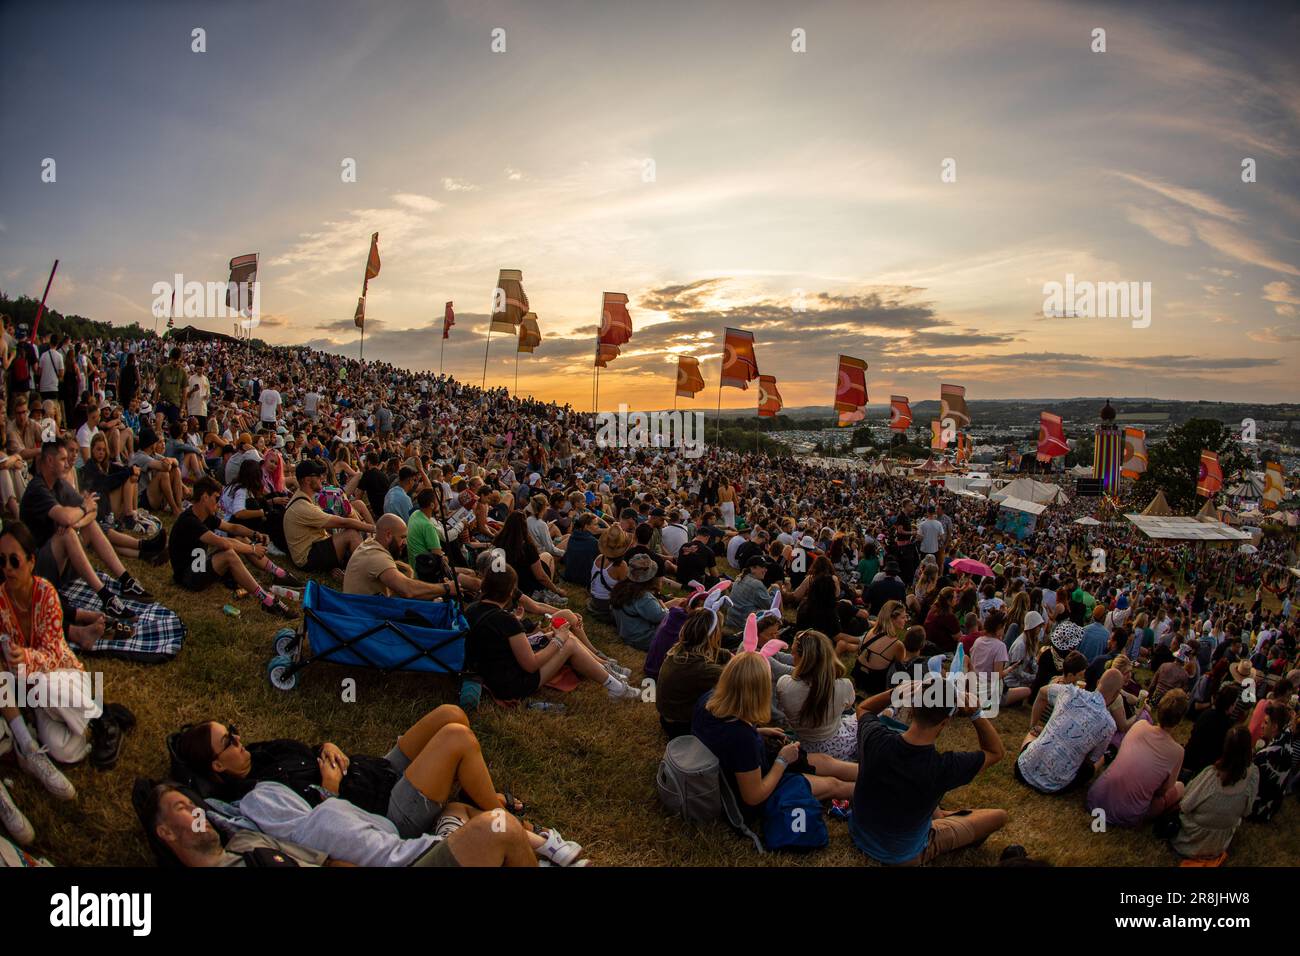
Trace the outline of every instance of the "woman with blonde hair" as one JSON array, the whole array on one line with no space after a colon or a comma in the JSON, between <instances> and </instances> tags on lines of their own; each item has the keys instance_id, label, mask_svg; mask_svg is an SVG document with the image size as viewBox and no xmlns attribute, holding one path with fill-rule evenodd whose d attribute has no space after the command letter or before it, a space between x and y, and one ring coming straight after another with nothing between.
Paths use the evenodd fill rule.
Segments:
<instances>
[{"instance_id":1,"label":"woman with blonde hair","mask_svg":"<svg viewBox=\"0 0 1300 956\"><path fill-rule=\"evenodd\" d=\"M852 705L855 695L853 682L843 675L843 667L828 636L816 630L805 630L796 635L790 651L794 660L794 673L779 677L776 686L778 704L807 753L821 753L837 759L857 763L857 716L851 711L846 714L844 710Z\"/></svg>"},{"instance_id":2,"label":"woman with blonde hair","mask_svg":"<svg viewBox=\"0 0 1300 956\"><path fill-rule=\"evenodd\" d=\"M852 670L852 683L865 695L869 697L886 689L890 667L907 656L903 638L907 630L908 612L902 603L896 600L885 601L874 624L862 639L859 652Z\"/></svg>"},{"instance_id":3,"label":"woman with blonde hair","mask_svg":"<svg viewBox=\"0 0 1300 956\"><path fill-rule=\"evenodd\" d=\"M916 619L923 619L933 595L934 589L938 582L939 570L936 563L923 562L920 568L912 593L908 595L906 601L908 609Z\"/></svg>"},{"instance_id":4,"label":"woman with blonde hair","mask_svg":"<svg viewBox=\"0 0 1300 956\"><path fill-rule=\"evenodd\" d=\"M1007 608L1006 617L1007 624L1005 636L1005 640L1009 649L1014 642L1024 632L1024 620L1030 608L1030 594L1023 590L1019 590L1012 598Z\"/></svg>"},{"instance_id":5,"label":"woman with blonde hair","mask_svg":"<svg viewBox=\"0 0 1300 956\"><path fill-rule=\"evenodd\" d=\"M734 656L723 668L716 687L701 697L693 715L692 732L718 759L724 780L735 794L742 816L756 822L762 815L764 805L787 772L803 772L798 768L807 767L814 772L804 774L815 799L851 799L858 766L820 754L804 754L798 742L790 741L779 728L760 726L770 721L772 685L769 662L759 653L745 652ZM781 746L774 757L769 754L763 738L771 738Z\"/></svg>"},{"instance_id":6,"label":"woman with blonde hair","mask_svg":"<svg viewBox=\"0 0 1300 956\"><path fill-rule=\"evenodd\" d=\"M701 696L715 687L724 667L732 659L732 653L722 647L722 617L715 612L701 607L689 613L678 635L677 641L667 653L659 672L655 700L661 724L670 739L690 733L695 706Z\"/></svg>"}]
</instances>

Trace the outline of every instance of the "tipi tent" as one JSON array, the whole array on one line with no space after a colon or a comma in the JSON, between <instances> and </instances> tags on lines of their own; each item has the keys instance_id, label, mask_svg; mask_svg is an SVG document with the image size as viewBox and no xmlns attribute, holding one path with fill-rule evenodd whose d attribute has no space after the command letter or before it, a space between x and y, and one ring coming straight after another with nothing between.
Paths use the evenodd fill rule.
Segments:
<instances>
[{"instance_id":1,"label":"tipi tent","mask_svg":"<svg viewBox=\"0 0 1300 956\"><path fill-rule=\"evenodd\" d=\"M1167 501L1162 491L1158 491L1155 497L1141 513L1142 515L1151 516L1172 516L1174 513Z\"/></svg>"},{"instance_id":2,"label":"tipi tent","mask_svg":"<svg viewBox=\"0 0 1300 956\"><path fill-rule=\"evenodd\" d=\"M1041 482L1026 476L1021 476L990 495L991 500L1001 501L1009 497L1038 504L1068 504L1068 498L1059 486L1051 483Z\"/></svg>"},{"instance_id":3,"label":"tipi tent","mask_svg":"<svg viewBox=\"0 0 1300 956\"><path fill-rule=\"evenodd\" d=\"M1198 513L1196 517L1202 520L1219 520L1220 516L1211 499L1207 498L1206 502Z\"/></svg>"}]
</instances>

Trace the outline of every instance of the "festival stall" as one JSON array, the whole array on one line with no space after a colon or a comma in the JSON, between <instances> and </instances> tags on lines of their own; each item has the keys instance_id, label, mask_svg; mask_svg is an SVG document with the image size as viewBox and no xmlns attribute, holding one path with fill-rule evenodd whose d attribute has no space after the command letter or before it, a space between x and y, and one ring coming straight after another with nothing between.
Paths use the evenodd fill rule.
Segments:
<instances>
[{"instance_id":1,"label":"festival stall","mask_svg":"<svg viewBox=\"0 0 1300 956\"><path fill-rule=\"evenodd\" d=\"M1047 505L1011 496L1001 498L995 526L998 530L1015 536L1018 541L1022 541L1034 532L1038 517L1047 509Z\"/></svg>"}]
</instances>

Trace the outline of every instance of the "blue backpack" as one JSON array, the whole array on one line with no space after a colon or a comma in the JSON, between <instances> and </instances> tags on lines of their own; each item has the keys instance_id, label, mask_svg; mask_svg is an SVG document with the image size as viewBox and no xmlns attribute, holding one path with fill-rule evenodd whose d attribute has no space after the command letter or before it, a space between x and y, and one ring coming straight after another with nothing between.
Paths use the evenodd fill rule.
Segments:
<instances>
[{"instance_id":1,"label":"blue backpack","mask_svg":"<svg viewBox=\"0 0 1300 956\"><path fill-rule=\"evenodd\" d=\"M825 848L829 842L829 836L820 802L813 796L809 782L801 773L786 773L765 803L762 823L764 844L768 851L811 851Z\"/></svg>"}]
</instances>

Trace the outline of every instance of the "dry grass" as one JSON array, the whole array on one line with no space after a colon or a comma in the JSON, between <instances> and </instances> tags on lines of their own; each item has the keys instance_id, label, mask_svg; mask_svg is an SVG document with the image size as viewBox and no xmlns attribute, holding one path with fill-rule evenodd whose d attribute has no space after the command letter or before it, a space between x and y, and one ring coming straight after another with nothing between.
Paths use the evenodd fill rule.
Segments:
<instances>
[{"instance_id":1,"label":"dry grass","mask_svg":"<svg viewBox=\"0 0 1300 956\"><path fill-rule=\"evenodd\" d=\"M180 611L191 632L178 660L156 668L94 659L88 666L104 670L106 698L127 704L140 720L116 769L102 774L84 764L67 771L80 794L74 803L56 803L10 763L0 768L38 832L37 852L59 865L149 865L151 860L129 801L135 777L166 775L165 735L185 722L213 718L236 724L248 740L291 737L313 742L332 740L349 752L385 753L402 730L436 705L456 701L457 685L452 679L321 665L304 670L298 689L288 694L273 689L265 678L271 637L279 625L259 611L250 597L236 603L244 613L236 620L221 613L224 589L195 596L170 586L170 569L141 566L135 573L169 606ZM612 703L600 688L587 684L563 698L568 711L558 714L485 705L472 719L499 788L509 788L528 802L532 820L555 826L584 845L596 864L622 866L863 865L865 860L851 845L844 822L830 821L831 847L813 856L760 855L722 825L694 827L663 814L653 782L664 743L653 705ZM1011 823L982 846L940 859L940 866L994 864L1004 847L1015 842L1056 865L1171 866L1177 859L1148 829L1092 833L1082 793L1054 799L1036 794L1012 779L1010 756L964 790L951 792L944 806L996 806L1008 809ZM1270 825L1245 824L1235 839L1228 865L1291 865L1300 859L1300 812L1293 803ZM635 670L643 657L620 644L612 630L590 623L591 638ZM1028 723L1026 709L1005 712L997 722L1010 754L1015 752ZM942 739L944 748L973 748L974 731L962 721ZM356 679L356 703L341 702L341 680ZM568 589L574 607L580 606L582 591Z\"/></svg>"}]
</instances>

